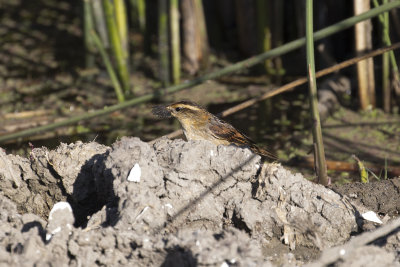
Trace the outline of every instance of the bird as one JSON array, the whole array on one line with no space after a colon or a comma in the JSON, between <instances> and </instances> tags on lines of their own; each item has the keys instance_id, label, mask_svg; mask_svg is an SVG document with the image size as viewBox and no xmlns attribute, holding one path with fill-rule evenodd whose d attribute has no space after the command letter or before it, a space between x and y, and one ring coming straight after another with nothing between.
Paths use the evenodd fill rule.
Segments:
<instances>
[{"instance_id":1,"label":"bird","mask_svg":"<svg viewBox=\"0 0 400 267\"><path fill-rule=\"evenodd\" d=\"M259 147L247 136L228 123L214 115L201 106L193 102L184 100L168 105L159 105L153 107L152 112L155 115L162 118L167 118L174 117L179 120L187 140L207 140L217 145L235 145L241 147L246 147L263 158L268 159L276 160L277 156L265 149Z\"/></svg>"}]
</instances>

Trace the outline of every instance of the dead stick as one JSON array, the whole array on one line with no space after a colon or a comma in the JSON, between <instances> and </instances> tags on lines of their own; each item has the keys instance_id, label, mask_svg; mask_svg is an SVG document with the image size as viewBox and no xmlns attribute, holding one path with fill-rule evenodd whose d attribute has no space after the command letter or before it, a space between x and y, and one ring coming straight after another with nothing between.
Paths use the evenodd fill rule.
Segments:
<instances>
[{"instance_id":1,"label":"dead stick","mask_svg":"<svg viewBox=\"0 0 400 267\"><path fill-rule=\"evenodd\" d=\"M340 161L335 161L327 160L327 162L326 162L328 170L343 171L348 171L355 172L359 171L359 168L357 163L352 163ZM301 166L305 167L314 168L314 160L312 157L302 158L299 164ZM387 171L394 176L400 176L400 169L399 167L391 166L387 166ZM375 173L381 172L379 171L385 168L385 167L378 165L373 164L375 165L367 165L366 167Z\"/></svg>"},{"instance_id":2,"label":"dead stick","mask_svg":"<svg viewBox=\"0 0 400 267\"><path fill-rule=\"evenodd\" d=\"M335 262L340 259L344 259L350 256L354 250L375 240L379 238L387 235L394 231L400 227L400 218L398 218L371 232L366 232L354 238L350 241L342 246L333 247L324 251L319 259L311 264L307 264L306 267L318 267L327 266Z\"/></svg>"}]
</instances>

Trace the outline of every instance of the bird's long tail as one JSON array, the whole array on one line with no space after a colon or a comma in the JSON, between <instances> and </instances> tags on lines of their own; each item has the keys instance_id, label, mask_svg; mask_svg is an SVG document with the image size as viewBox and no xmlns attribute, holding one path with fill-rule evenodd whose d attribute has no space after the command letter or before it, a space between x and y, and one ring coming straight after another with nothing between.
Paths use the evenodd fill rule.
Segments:
<instances>
[{"instance_id":1,"label":"bird's long tail","mask_svg":"<svg viewBox=\"0 0 400 267\"><path fill-rule=\"evenodd\" d=\"M261 157L270 159L276 161L274 160L278 160L278 158L274 153L270 152L267 150L259 147L255 145L251 145L250 148L253 152L261 156Z\"/></svg>"}]
</instances>

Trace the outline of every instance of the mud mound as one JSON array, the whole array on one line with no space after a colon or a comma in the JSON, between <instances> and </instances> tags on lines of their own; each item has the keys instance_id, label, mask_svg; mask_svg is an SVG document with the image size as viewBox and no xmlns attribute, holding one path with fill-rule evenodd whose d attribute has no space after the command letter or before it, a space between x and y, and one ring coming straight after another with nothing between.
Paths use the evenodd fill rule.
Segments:
<instances>
[{"instance_id":1,"label":"mud mound","mask_svg":"<svg viewBox=\"0 0 400 267\"><path fill-rule=\"evenodd\" d=\"M273 266L269 260L274 257L265 253L270 245L281 241L291 248L297 259L291 253L278 256L288 264L300 264L305 258L296 254L296 248L316 250L342 244L357 230L356 218L357 210L344 198L330 190L305 180L300 174L293 175L278 164L262 164L260 158L248 150L230 146L217 146L205 141L186 142L178 140L161 139L151 146L135 138L122 138L110 148L94 143L61 144L56 150L49 151L45 148L35 148L27 159L0 152L0 207L1 211L0 262L7 265L30 266L36 264L56 264L76 266L110 265L161 266Z\"/></svg>"},{"instance_id":2,"label":"mud mound","mask_svg":"<svg viewBox=\"0 0 400 267\"><path fill-rule=\"evenodd\" d=\"M378 182L373 182L364 184L357 182L358 183L345 184L341 186L332 186L332 190L341 194L349 196L357 202L374 211L381 214L387 214L391 216L398 216L400 209L400 200L399 196L400 188L400 178L396 178L394 179L386 180L382 180Z\"/></svg>"}]
</instances>

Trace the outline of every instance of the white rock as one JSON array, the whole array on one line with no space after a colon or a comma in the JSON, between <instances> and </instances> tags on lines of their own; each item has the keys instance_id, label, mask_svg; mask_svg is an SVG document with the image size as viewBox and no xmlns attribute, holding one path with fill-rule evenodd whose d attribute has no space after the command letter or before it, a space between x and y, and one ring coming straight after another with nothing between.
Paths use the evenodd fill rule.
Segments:
<instances>
[{"instance_id":1,"label":"white rock","mask_svg":"<svg viewBox=\"0 0 400 267\"><path fill-rule=\"evenodd\" d=\"M49 221L53 219L53 214L57 211L65 209L67 209L67 212L72 213L72 209L69 203L68 202L64 202L60 201L62 202L57 202L53 207L50 212L49 217Z\"/></svg>"},{"instance_id":2,"label":"white rock","mask_svg":"<svg viewBox=\"0 0 400 267\"><path fill-rule=\"evenodd\" d=\"M172 209L173 207L170 203L166 203L168 204L165 204L165 207Z\"/></svg>"},{"instance_id":3,"label":"white rock","mask_svg":"<svg viewBox=\"0 0 400 267\"><path fill-rule=\"evenodd\" d=\"M364 213L363 212L362 216L364 219L375 223L381 224L383 223L375 212L371 211L369 211Z\"/></svg>"},{"instance_id":4,"label":"white rock","mask_svg":"<svg viewBox=\"0 0 400 267\"><path fill-rule=\"evenodd\" d=\"M140 182L141 174L141 169L138 163L135 163L135 164L131 170L128 176L127 180L133 182Z\"/></svg>"}]
</instances>

